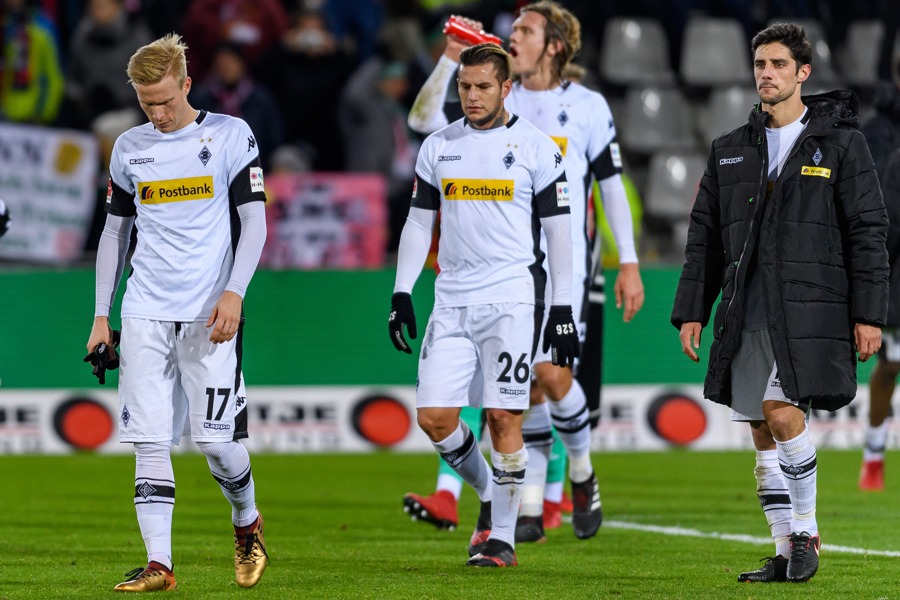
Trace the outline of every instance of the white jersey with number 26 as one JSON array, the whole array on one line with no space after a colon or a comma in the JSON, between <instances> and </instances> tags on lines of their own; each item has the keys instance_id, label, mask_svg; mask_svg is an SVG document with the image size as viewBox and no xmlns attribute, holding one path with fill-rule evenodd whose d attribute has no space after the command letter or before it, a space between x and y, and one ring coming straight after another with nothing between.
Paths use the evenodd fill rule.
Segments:
<instances>
[{"instance_id":1,"label":"white jersey with number 26","mask_svg":"<svg viewBox=\"0 0 900 600\"><path fill-rule=\"evenodd\" d=\"M463 306L502 302L543 303L547 276L543 266L544 254L540 248L540 218L569 213L569 192L560 150L549 137L527 121L513 115L505 126L484 130L474 129L463 118L428 136L420 150L416 166L416 182L412 200L412 207L442 211L438 261L441 270L435 284L435 306Z\"/></svg>"}]
</instances>

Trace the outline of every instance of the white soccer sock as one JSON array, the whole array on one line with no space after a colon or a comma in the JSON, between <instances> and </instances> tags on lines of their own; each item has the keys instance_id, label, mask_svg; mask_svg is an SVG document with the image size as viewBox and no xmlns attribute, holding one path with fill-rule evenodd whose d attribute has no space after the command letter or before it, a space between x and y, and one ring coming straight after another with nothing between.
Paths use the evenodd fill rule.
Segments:
<instances>
[{"instance_id":1,"label":"white soccer sock","mask_svg":"<svg viewBox=\"0 0 900 600\"><path fill-rule=\"evenodd\" d=\"M514 548L515 542L515 528L524 478L529 457L527 450L523 448L511 454L500 453L492 449L491 454L491 460L493 467L492 474L493 500L491 506L492 527L489 538L505 542Z\"/></svg>"},{"instance_id":2,"label":"white soccer sock","mask_svg":"<svg viewBox=\"0 0 900 600\"><path fill-rule=\"evenodd\" d=\"M443 440L432 444L446 462L463 480L474 488L482 502L491 501L490 468L480 451L474 435L464 422L460 421L457 429Z\"/></svg>"},{"instance_id":3,"label":"white soccer sock","mask_svg":"<svg viewBox=\"0 0 900 600\"><path fill-rule=\"evenodd\" d=\"M562 500L564 488L564 483L560 481L558 482L549 482L545 483L544 499L549 502L560 503ZM531 456L530 454L529 463L529 470L530 466Z\"/></svg>"},{"instance_id":4,"label":"white soccer sock","mask_svg":"<svg viewBox=\"0 0 900 600\"><path fill-rule=\"evenodd\" d=\"M756 451L756 465L754 472L757 484L757 495L766 518L776 547L776 554L787 558L790 553L791 513L791 504L787 484L779 464L777 450Z\"/></svg>"},{"instance_id":5,"label":"white soccer sock","mask_svg":"<svg viewBox=\"0 0 900 600\"><path fill-rule=\"evenodd\" d=\"M547 403L532 406L524 415L522 427L523 438L528 455L528 468L525 473L519 514L525 516L541 516L543 511L544 488L546 480L548 465L553 443L550 415Z\"/></svg>"},{"instance_id":6,"label":"white soccer sock","mask_svg":"<svg viewBox=\"0 0 900 600\"><path fill-rule=\"evenodd\" d=\"M796 533L805 531L812 535L818 533L816 517L816 490L817 468L816 450L809 435L809 430L808 429L793 439L782 442L776 440L778 459L788 487L792 509L791 530Z\"/></svg>"},{"instance_id":7,"label":"white soccer sock","mask_svg":"<svg viewBox=\"0 0 900 600\"><path fill-rule=\"evenodd\" d=\"M255 500L255 488L252 474L249 454L244 446L240 442L233 441L221 443L212 443L200 442L198 445L206 457L212 475L219 484L223 494L232 507L232 522L237 527L245 527L254 523L259 516Z\"/></svg>"},{"instance_id":8,"label":"white soccer sock","mask_svg":"<svg viewBox=\"0 0 900 600\"><path fill-rule=\"evenodd\" d=\"M889 421L885 420L879 427L873 427L867 424L864 451L864 461L870 461L875 460L880 461L884 460L888 434L888 425Z\"/></svg>"},{"instance_id":9,"label":"white soccer sock","mask_svg":"<svg viewBox=\"0 0 900 600\"><path fill-rule=\"evenodd\" d=\"M170 457L170 445L166 443L135 443L135 486L134 503L140 528L147 552L148 562L155 561L172 570L171 532L175 495L174 475Z\"/></svg>"},{"instance_id":10,"label":"white soccer sock","mask_svg":"<svg viewBox=\"0 0 900 600\"><path fill-rule=\"evenodd\" d=\"M460 497L462 489L462 481L453 475L445 473L440 473L437 480L436 491L449 491L458 501Z\"/></svg>"},{"instance_id":11,"label":"white soccer sock","mask_svg":"<svg viewBox=\"0 0 900 600\"><path fill-rule=\"evenodd\" d=\"M593 472L590 460L590 453L591 431L589 425L589 413L584 392L577 380L573 379L571 389L560 401L549 403L553 424L566 448L569 459L569 476L572 482L580 483L587 480Z\"/></svg>"}]
</instances>

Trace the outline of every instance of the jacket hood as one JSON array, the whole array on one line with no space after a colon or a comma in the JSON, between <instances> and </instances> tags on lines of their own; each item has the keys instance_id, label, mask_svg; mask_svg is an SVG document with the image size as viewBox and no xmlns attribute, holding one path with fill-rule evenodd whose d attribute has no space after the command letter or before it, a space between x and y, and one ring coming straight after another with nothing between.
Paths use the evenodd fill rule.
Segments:
<instances>
[{"instance_id":1,"label":"jacket hood","mask_svg":"<svg viewBox=\"0 0 900 600\"><path fill-rule=\"evenodd\" d=\"M809 116L817 121L822 122L825 127L831 127L840 124L859 129L859 99L852 90L835 90L829 92L801 97L803 104L809 108ZM769 113L761 111L761 104L757 104L751 114L750 122L760 130L764 128L769 117Z\"/></svg>"}]
</instances>

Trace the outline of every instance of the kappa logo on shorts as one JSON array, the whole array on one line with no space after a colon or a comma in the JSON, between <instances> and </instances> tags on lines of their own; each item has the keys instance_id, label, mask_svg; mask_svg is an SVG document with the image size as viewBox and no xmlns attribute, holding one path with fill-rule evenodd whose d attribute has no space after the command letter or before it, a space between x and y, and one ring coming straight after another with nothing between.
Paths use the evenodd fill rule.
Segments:
<instances>
[{"instance_id":1,"label":"kappa logo on shorts","mask_svg":"<svg viewBox=\"0 0 900 600\"><path fill-rule=\"evenodd\" d=\"M203 426L204 429L219 430L227 430L231 429L231 425L223 423L215 423L207 421L204 421Z\"/></svg>"},{"instance_id":2,"label":"kappa logo on shorts","mask_svg":"<svg viewBox=\"0 0 900 600\"><path fill-rule=\"evenodd\" d=\"M526 391L521 389L505 388L499 388L499 392L503 394L515 396L525 395Z\"/></svg>"}]
</instances>

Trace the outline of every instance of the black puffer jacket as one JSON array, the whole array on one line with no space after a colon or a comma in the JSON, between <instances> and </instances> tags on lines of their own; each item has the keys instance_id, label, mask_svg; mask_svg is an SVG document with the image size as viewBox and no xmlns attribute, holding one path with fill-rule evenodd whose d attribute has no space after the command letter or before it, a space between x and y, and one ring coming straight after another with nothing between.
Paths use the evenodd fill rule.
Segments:
<instances>
[{"instance_id":1,"label":"black puffer jacket","mask_svg":"<svg viewBox=\"0 0 900 600\"><path fill-rule=\"evenodd\" d=\"M856 364L853 328L856 323L885 326L888 300L888 262L885 244L888 222L871 155L858 129L857 98L851 91L837 91L803 98L809 120L772 189L771 196L766 200L768 157L765 124L769 116L756 106L747 124L715 139L692 212L683 268L675 298L671 322L678 329L684 322L708 323L714 302L721 292L722 297L713 322L713 336L704 393L708 399L731 405L731 363L738 346L744 317L744 288L750 263L758 258L769 332L785 396L822 409L835 410L849 403L856 395Z\"/></svg>"},{"instance_id":2,"label":"black puffer jacket","mask_svg":"<svg viewBox=\"0 0 900 600\"><path fill-rule=\"evenodd\" d=\"M889 220L889 228L887 240L887 245L890 264L890 296L891 300L888 311L887 326L893 328L900 328L900 147L889 158L886 163L885 176L881 181L884 200Z\"/></svg>"}]
</instances>

